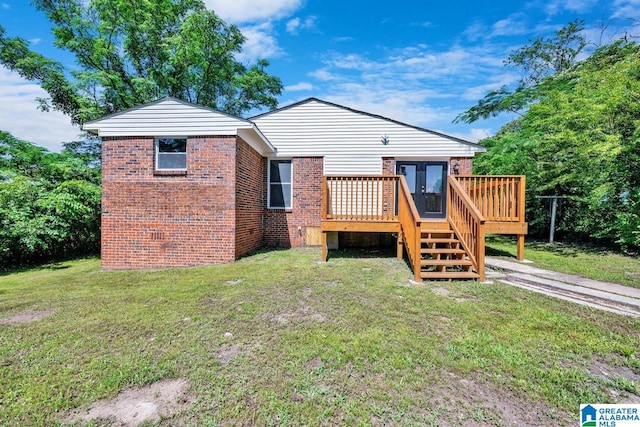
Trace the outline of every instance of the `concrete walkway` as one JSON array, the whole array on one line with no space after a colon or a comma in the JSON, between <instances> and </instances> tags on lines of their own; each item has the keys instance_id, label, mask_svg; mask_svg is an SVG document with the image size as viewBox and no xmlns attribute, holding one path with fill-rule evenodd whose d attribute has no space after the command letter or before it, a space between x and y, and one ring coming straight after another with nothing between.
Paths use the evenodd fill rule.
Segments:
<instances>
[{"instance_id":1,"label":"concrete walkway","mask_svg":"<svg viewBox=\"0 0 640 427\"><path fill-rule=\"evenodd\" d=\"M537 268L523 262L511 261L487 257L485 261L486 268L494 270L487 273L487 277L502 283L527 289L536 292L603 310L635 317L640 317L640 289L607 282L599 281Z\"/></svg>"}]
</instances>

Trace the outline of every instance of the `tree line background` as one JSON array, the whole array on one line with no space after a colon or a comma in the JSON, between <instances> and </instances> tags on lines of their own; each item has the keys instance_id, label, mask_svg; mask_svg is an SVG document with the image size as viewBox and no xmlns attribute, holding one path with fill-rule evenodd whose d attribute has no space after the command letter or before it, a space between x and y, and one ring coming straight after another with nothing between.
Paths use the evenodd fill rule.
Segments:
<instances>
[{"instance_id":1,"label":"tree line background","mask_svg":"<svg viewBox=\"0 0 640 427\"><path fill-rule=\"evenodd\" d=\"M507 112L513 113L518 117L504 126L496 135L480 142L488 149L474 160L474 172L478 174L524 174L527 178L527 219L530 225L530 235L542 237L549 231L549 201L535 196L563 196L556 230L561 239L592 243L632 253L640 250L640 46L627 35L613 42L596 47L586 58L580 60L589 44L583 35L583 21L574 21L547 39L539 39L511 53L504 64L522 69L523 77L514 88L504 87L489 93L474 106L458 116L457 121L471 122Z\"/></svg>"},{"instance_id":2,"label":"tree line background","mask_svg":"<svg viewBox=\"0 0 640 427\"><path fill-rule=\"evenodd\" d=\"M527 218L532 236L544 236L548 229L548 202L534 196L563 195L557 231L560 238L591 242L629 252L640 250L640 46L627 36L584 52L591 47L583 35L583 22L573 21L549 38L539 38L511 53L504 64L522 70L522 78L516 85L491 91L475 105L459 115L456 120L469 123L507 112L517 116L494 136L480 142L488 150L474 159L474 174L523 174L527 176ZM199 0L178 0L158 2L112 0L35 0L34 5L51 20L56 46L73 54L77 63L73 70L30 49L28 40L8 36L0 25L0 64L39 84L50 96L39 100L41 110L55 109L68 115L75 125L169 95L238 115L255 108L275 108L283 86L279 78L268 75L266 59L248 67L235 60L245 40L239 29L222 21ZM98 252L100 229L100 144L95 138L65 143L61 153L53 153L0 130L0 269Z\"/></svg>"}]
</instances>

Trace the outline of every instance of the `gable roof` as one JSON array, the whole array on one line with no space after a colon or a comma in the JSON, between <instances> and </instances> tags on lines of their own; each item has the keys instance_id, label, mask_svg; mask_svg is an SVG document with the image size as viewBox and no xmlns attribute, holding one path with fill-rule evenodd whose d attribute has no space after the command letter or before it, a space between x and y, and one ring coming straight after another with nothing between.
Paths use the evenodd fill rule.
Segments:
<instances>
[{"instance_id":1,"label":"gable roof","mask_svg":"<svg viewBox=\"0 0 640 427\"><path fill-rule=\"evenodd\" d=\"M85 123L82 128L101 137L118 136L148 136L159 137L163 136L234 135L239 135L256 150L263 155L275 152L275 148L251 121L211 108L195 104L172 97L164 97L157 100L119 112Z\"/></svg>"},{"instance_id":2,"label":"gable roof","mask_svg":"<svg viewBox=\"0 0 640 427\"><path fill-rule=\"evenodd\" d=\"M484 147L468 141L374 114L368 113L315 98L310 98L273 111L255 116L251 118L269 140L278 150L278 157L317 156L324 157L324 173L329 174L382 174L382 158L393 157L399 160L426 159L442 161L455 157L473 157L475 153L485 151Z\"/></svg>"},{"instance_id":3,"label":"gable roof","mask_svg":"<svg viewBox=\"0 0 640 427\"><path fill-rule=\"evenodd\" d=\"M286 106L250 117L249 120L255 121L267 116L280 113L282 111L297 107L297 106L313 102L321 103L325 105L342 109L351 112L390 122L398 125L403 126L449 139L480 148L480 151L485 151L485 147L475 143L453 136L414 125L409 124L380 115L363 111L314 97L310 97Z\"/></svg>"}]
</instances>

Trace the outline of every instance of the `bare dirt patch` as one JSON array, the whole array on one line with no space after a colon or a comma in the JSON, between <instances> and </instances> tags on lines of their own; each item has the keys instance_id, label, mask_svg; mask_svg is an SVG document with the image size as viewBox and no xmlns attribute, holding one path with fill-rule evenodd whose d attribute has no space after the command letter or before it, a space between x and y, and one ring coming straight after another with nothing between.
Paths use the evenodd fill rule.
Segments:
<instances>
[{"instance_id":1,"label":"bare dirt patch","mask_svg":"<svg viewBox=\"0 0 640 427\"><path fill-rule=\"evenodd\" d=\"M224 364L228 363L232 360L242 355L246 354L241 345L235 344L237 345L225 345L220 348L218 354L218 358L220 363Z\"/></svg>"},{"instance_id":2,"label":"bare dirt patch","mask_svg":"<svg viewBox=\"0 0 640 427\"><path fill-rule=\"evenodd\" d=\"M442 296L448 297L452 293L448 289L440 287L433 287L435 288L431 288L431 291L436 294Z\"/></svg>"},{"instance_id":3,"label":"bare dirt patch","mask_svg":"<svg viewBox=\"0 0 640 427\"><path fill-rule=\"evenodd\" d=\"M0 319L0 324L9 325L14 325L31 323L37 321L41 320L55 313L55 310L47 310L37 311L27 310L10 317Z\"/></svg>"},{"instance_id":4,"label":"bare dirt patch","mask_svg":"<svg viewBox=\"0 0 640 427\"><path fill-rule=\"evenodd\" d=\"M268 313L265 315L268 320L282 325L291 324L295 324L307 322L318 323L325 323L328 319L324 314L318 311L304 300L300 298L298 301L298 307L294 310L285 310L279 313ZM308 288L303 289L303 296L308 297L312 294L313 290L314 289Z\"/></svg>"},{"instance_id":5,"label":"bare dirt patch","mask_svg":"<svg viewBox=\"0 0 640 427\"><path fill-rule=\"evenodd\" d=\"M112 399L106 399L95 402L87 410L77 411L68 417L70 422L97 420L107 421L113 426L123 427L136 426L144 422L155 422L163 418L171 417L187 406L195 399L187 393L188 383L186 379L169 379L162 380L145 387L124 390Z\"/></svg>"},{"instance_id":6,"label":"bare dirt patch","mask_svg":"<svg viewBox=\"0 0 640 427\"><path fill-rule=\"evenodd\" d=\"M453 373L444 373L443 383L436 392L435 406L445 412L453 407L458 414L451 414L459 426L496 425L526 427L546 425L568 426L576 423L571 419L565 414L559 413L554 409L541 402L537 402L518 396L509 390L485 382L481 379L475 380L464 379Z\"/></svg>"}]
</instances>

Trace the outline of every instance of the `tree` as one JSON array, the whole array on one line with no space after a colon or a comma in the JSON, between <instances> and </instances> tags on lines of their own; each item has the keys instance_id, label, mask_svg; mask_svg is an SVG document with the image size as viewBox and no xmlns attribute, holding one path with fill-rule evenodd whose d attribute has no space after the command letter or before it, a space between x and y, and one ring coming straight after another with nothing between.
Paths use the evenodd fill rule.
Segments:
<instances>
[{"instance_id":1,"label":"tree","mask_svg":"<svg viewBox=\"0 0 640 427\"><path fill-rule=\"evenodd\" d=\"M237 27L225 23L212 11L207 10L202 0L34 0L35 7L46 14L52 24L56 46L75 55L79 69L69 70L60 63L30 50L26 39L6 37L4 28L0 27L0 63L29 80L38 81L50 98L39 100L41 109L53 108L70 116L73 123L80 124L95 118L151 101L165 95L173 96L238 115L258 107L275 108L283 86L279 78L266 74L267 60L261 60L247 68L234 57L241 51L245 38Z\"/></svg>"},{"instance_id":2,"label":"tree","mask_svg":"<svg viewBox=\"0 0 640 427\"><path fill-rule=\"evenodd\" d=\"M99 247L100 203L101 194L99 169L92 167L68 149L58 153L50 153L46 149L18 139L6 132L0 131L0 269L75 254L95 253Z\"/></svg>"},{"instance_id":3,"label":"tree","mask_svg":"<svg viewBox=\"0 0 640 427\"><path fill-rule=\"evenodd\" d=\"M541 219L549 218L541 203L533 195L561 195L570 197L563 200L561 219L558 224L558 232L573 238L595 240L631 251L640 250L640 45L620 40L614 43L600 47L589 57L563 72L546 78L538 86L538 99L522 117L506 126L495 136L482 142L489 150L478 157L476 172L494 174L526 173L527 177L528 198L527 215L533 219L531 232L546 232L546 224Z\"/></svg>"},{"instance_id":4,"label":"tree","mask_svg":"<svg viewBox=\"0 0 640 427\"><path fill-rule=\"evenodd\" d=\"M539 38L524 46L512 52L504 62L504 66L513 66L522 70L524 74L516 88L512 90L505 86L490 92L474 106L457 116L454 122L472 123L478 120L496 116L505 112L520 114L524 109L538 98L539 92L539 86L543 84L546 77L559 74L571 68L587 44L586 40L582 32L584 28L584 21L575 20L556 32L553 38Z\"/></svg>"}]
</instances>

